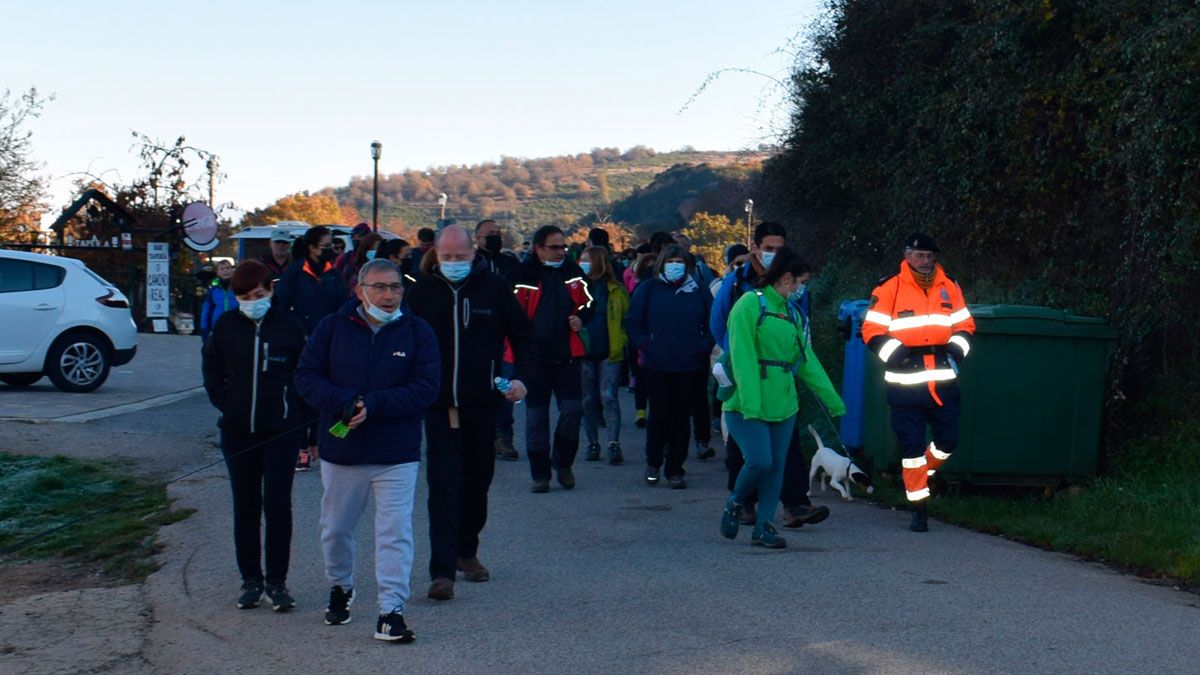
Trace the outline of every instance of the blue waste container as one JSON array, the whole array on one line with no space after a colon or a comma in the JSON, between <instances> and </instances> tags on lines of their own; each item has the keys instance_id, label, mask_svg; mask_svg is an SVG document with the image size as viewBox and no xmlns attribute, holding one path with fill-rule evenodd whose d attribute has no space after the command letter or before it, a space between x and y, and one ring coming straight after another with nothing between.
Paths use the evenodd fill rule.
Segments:
<instances>
[{"instance_id":1,"label":"blue waste container","mask_svg":"<svg viewBox=\"0 0 1200 675\"><path fill-rule=\"evenodd\" d=\"M841 302L839 306L838 317L847 341L844 364L841 396L846 406L846 414L841 418L839 432L843 444L849 448L861 449L864 445L863 438L863 425L865 402L865 383L867 348L861 337L861 326L869 305L869 300L851 300Z\"/></svg>"}]
</instances>

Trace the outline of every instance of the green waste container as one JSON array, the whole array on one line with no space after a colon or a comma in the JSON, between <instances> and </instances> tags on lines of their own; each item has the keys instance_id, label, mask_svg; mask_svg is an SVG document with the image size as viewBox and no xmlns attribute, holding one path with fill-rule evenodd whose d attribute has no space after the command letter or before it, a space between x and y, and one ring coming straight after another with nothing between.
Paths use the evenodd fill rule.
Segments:
<instances>
[{"instance_id":1,"label":"green waste container","mask_svg":"<svg viewBox=\"0 0 1200 675\"><path fill-rule=\"evenodd\" d=\"M1031 306L992 305L969 307L977 325L971 351L961 368L958 381L962 396L959 446L939 473L946 479L981 484L1047 485L1086 481L1096 475L1099 461L1101 422L1108 367L1116 346L1117 333L1101 319L1078 316L1065 311ZM883 377L883 364L876 358L867 359L864 422L864 447L878 468L899 471L899 449L891 427Z\"/></svg>"}]
</instances>

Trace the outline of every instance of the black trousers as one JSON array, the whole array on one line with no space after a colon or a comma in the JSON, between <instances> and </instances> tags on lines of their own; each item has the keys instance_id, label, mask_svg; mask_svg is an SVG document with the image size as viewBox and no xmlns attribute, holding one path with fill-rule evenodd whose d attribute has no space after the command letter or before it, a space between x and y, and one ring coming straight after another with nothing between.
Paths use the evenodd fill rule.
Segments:
<instances>
[{"instance_id":1,"label":"black trousers","mask_svg":"<svg viewBox=\"0 0 1200 675\"><path fill-rule=\"evenodd\" d=\"M537 362L533 374L532 381L527 383L526 439L531 475L534 480L550 480L552 467L556 469L571 468L578 450L580 429L582 418L582 400L581 363L577 358L565 363ZM553 434L553 447L551 447L550 414L550 404L552 395L557 401L559 416Z\"/></svg>"},{"instance_id":2,"label":"black trousers","mask_svg":"<svg viewBox=\"0 0 1200 675\"><path fill-rule=\"evenodd\" d=\"M242 581L263 581L261 524L265 517L265 582L282 583L286 580L290 559L290 547L292 535L292 488L300 434L293 432L271 439L280 432L260 432L254 433L221 430L221 446L229 476L233 500L235 554Z\"/></svg>"},{"instance_id":3,"label":"black trousers","mask_svg":"<svg viewBox=\"0 0 1200 675\"><path fill-rule=\"evenodd\" d=\"M808 479L810 467L810 459L800 448L799 425L795 426L786 457L783 482L780 501L784 508L793 508L799 506L811 506L811 502L807 494L809 488ZM734 438L730 436L725 443L727 452L725 462L728 472L727 489L732 492L737 477L744 463L744 458ZM758 496L756 491L746 498L746 504L756 504Z\"/></svg>"},{"instance_id":4,"label":"black trousers","mask_svg":"<svg viewBox=\"0 0 1200 675\"><path fill-rule=\"evenodd\" d=\"M471 558L477 555L480 534L486 523L488 491L493 480L495 465L494 449L496 405L458 409L458 429L451 428L448 408L434 407L425 412L427 451L426 477L428 486L429 532L431 548L430 577L455 579L458 557Z\"/></svg>"},{"instance_id":5,"label":"black trousers","mask_svg":"<svg viewBox=\"0 0 1200 675\"><path fill-rule=\"evenodd\" d=\"M668 477L685 475L683 464L688 454L690 429L689 424L696 407L697 391L703 393L706 383L707 373L703 370L680 372L669 372L643 367L639 379L645 379L649 403L646 452L648 465L657 468L665 467L665 472Z\"/></svg>"},{"instance_id":6,"label":"black trousers","mask_svg":"<svg viewBox=\"0 0 1200 675\"><path fill-rule=\"evenodd\" d=\"M709 377L707 372L702 371L704 375L701 382L701 386L695 389L693 393L694 397L691 417L693 425L693 438L698 443L709 444L712 437L712 421L710 409L709 390Z\"/></svg>"}]
</instances>

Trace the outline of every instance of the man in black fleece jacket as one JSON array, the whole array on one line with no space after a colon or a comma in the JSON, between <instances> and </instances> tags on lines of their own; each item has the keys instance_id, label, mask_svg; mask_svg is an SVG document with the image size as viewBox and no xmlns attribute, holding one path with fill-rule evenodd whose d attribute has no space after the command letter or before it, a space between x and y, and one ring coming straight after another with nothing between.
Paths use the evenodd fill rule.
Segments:
<instances>
[{"instance_id":1,"label":"man in black fleece jacket","mask_svg":"<svg viewBox=\"0 0 1200 675\"><path fill-rule=\"evenodd\" d=\"M503 399L512 402L522 400L535 352L533 326L517 302L507 282L475 259L475 247L469 234L460 226L452 225L440 230L435 247L437 262L430 273L414 285L407 298L412 314L425 320L433 327L442 357L441 389L437 400L425 413L431 549L429 598L451 600L457 570L463 571L466 581L486 582L491 574L478 558L479 535L487 520L487 493L494 475L495 455L493 448L496 409ZM504 360L506 338L512 349L517 376L506 394L498 392L494 381Z\"/></svg>"}]
</instances>

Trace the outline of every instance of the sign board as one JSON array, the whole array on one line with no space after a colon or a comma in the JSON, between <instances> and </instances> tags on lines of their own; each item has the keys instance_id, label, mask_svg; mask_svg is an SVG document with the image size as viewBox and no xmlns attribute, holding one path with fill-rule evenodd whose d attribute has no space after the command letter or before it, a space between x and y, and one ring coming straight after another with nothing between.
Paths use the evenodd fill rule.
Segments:
<instances>
[{"instance_id":1,"label":"sign board","mask_svg":"<svg viewBox=\"0 0 1200 675\"><path fill-rule=\"evenodd\" d=\"M217 217L211 208L202 202L194 202L185 206L180 217L184 235L183 242L193 250L204 252L214 249L219 243L216 237L218 229Z\"/></svg>"},{"instance_id":2,"label":"sign board","mask_svg":"<svg viewBox=\"0 0 1200 675\"><path fill-rule=\"evenodd\" d=\"M147 248L146 317L151 318L167 318L170 314L170 291L169 287L170 261L169 244L164 242L149 242Z\"/></svg>"}]
</instances>

